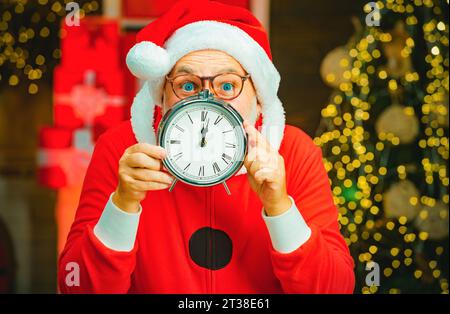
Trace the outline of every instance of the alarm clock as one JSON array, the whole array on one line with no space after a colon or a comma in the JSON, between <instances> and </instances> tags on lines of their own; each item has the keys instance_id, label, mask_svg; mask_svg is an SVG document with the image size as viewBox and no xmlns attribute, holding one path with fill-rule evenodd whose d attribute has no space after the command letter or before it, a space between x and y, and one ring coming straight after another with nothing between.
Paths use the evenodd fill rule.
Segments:
<instances>
[{"instance_id":1,"label":"alarm clock","mask_svg":"<svg viewBox=\"0 0 450 314\"><path fill-rule=\"evenodd\" d=\"M220 99L216 98L207 90L203 90L198 94L181 100L165 113L158 127L158 144L166 150L167 155L162 162L165 168L176 178L168 191L172 191L178 180L193 186L205 187L223 184L228 195L232 194L225 182L242 168L247 151L247 136L243 126L243 118L231 105Z\"/></svg>"}]
</instances>

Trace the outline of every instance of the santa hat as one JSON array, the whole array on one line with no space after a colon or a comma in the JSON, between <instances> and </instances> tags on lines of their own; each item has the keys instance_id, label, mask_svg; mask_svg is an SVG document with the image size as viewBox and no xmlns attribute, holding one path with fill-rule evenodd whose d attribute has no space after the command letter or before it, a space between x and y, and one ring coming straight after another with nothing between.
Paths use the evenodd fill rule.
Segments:
<instances>
[{"instance_id":1,"label":"santa hat","mask_svg":"<svg viewBox=\"0 0 450 314\"><path fill-rule=\"evenodd\" d=\"M261 131L275 149L279 148L284 132L285 118L283 106L277 95L280 80L280 76L273 64L268 37L260 22L247 9L207 0L180 0L169 11L145 27L137 35L137 42L130 50L126 59L127 64L131 72L137 77L146 81L134 99L131 111L131 120L133 131L138 142L157 143L153 118L156 106L160 106L165 77L171 70L178 60L190 52L207 49L220 50L235 58L250 75L254 84L259 102L262 107L262 126Z\"/></svg>"}]
</instances>

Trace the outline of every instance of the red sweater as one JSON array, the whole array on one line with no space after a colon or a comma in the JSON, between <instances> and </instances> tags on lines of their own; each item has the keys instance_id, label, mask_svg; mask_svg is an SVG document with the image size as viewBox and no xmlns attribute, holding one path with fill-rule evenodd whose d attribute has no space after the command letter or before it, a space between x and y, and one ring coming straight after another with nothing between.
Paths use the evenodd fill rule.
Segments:
<instances>
[{"instance_id":1,"label":"red sweater","mask_svg":"<svg viewBox=\"0 0 450 314\"><path fill-rule=\"evenodd\" d=\"M103 134L98 140L86 175L77 213L59 262L59 286L62 293L352 293L354 288L353 261L338 226L338 213L333 201L327 175L322 162L321 152L306 134L293 126L286 126L283 141L279 150L285 161L288 193L295 201L297 207L311 230L311 235L307 241L292 253L280 253L273 248L270 237L261 215L262 204L250 187L246 175L235 176L227 181L232 195L228 196L221 185L205 188L197 188L178 182L174 190L150 191L141 203L142 210L134 248L131 252L114 251L103 244L96 236L93 231L111 194L116 188L118 180L118 162L126 148L136 143L131 124L127 121ZM66 286L66 264L76 262L79 266L80 275L79 286ZM201 257L211 267L201 267L198 262ZM211 236L211 230L220 230L221 236ZM204 246L194 247L200 241Z\"/></svg>"}]
</instances>

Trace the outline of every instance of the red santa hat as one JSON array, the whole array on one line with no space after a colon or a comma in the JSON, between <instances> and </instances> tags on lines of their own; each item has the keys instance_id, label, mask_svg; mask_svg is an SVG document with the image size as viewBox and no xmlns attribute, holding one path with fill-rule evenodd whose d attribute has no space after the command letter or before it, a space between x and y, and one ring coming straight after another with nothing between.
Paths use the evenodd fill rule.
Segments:
<instances>
[{"instance_id":1,"label":"red santa hat","mask_svg":"<svg viewBox=\"0 0 450 314\"><path fill-rule=\"evenodd\" d=\"M156 136L152 119L156 106L160 106L165 77L171 70L178 60L190 52L207 49L220 50L235 58L251 76L254 84L259 102L262 107L262 126L261 131L275 149L279 148L284 132L285 118L283 106L277 95L280 79L280 75L273 64L268 37L260 22L247 9L207 0L180 0L169 11L148 25L137 34L137 42L130 50L126 59L127 64L131 72L137 77L146 81L134 99L131 111L131 120L134 133L138 142L156 143Z\"/></svg>"}]
</instances>

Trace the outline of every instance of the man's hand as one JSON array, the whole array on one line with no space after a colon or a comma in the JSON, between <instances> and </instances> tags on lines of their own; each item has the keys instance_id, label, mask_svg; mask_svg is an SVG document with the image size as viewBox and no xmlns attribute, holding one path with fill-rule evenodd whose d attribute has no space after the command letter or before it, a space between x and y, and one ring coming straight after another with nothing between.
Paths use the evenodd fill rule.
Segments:
<instances>
[{"instance_id":1,"label":"man's hand","mask_svg":"<svg viewBox=\"0 0 450 314\"><path fill-rule=\"evenodd\" d=\"M251 187L257 194L262 203L265 211L268 216L274 216L282 214L289 209L292 205L286 190L286 180L284 160L282 156L274 149L270 145L261 133L256 130L256 128L247 121L243 121L245 130L248 135L248 152L244 164L247 170L249 182Z\"/></svg>"},{"instance_id":2,"label":"man's hand","mask_svg":"<svg viewBox=\"0 0 450 314\"><path fill-rule=\"evenodd\" d=\"M138 212L140 203L145 197L148 190L159 190L168 188L173 181L172 176L167 173L162 171L162 160L166 155L165 150L161 147L144 143L138 143L126 149L119 162L118 176L119 178L118 186L112 198L113 203L121 209L127 212Z\"/></svg>"}]
</instances>

